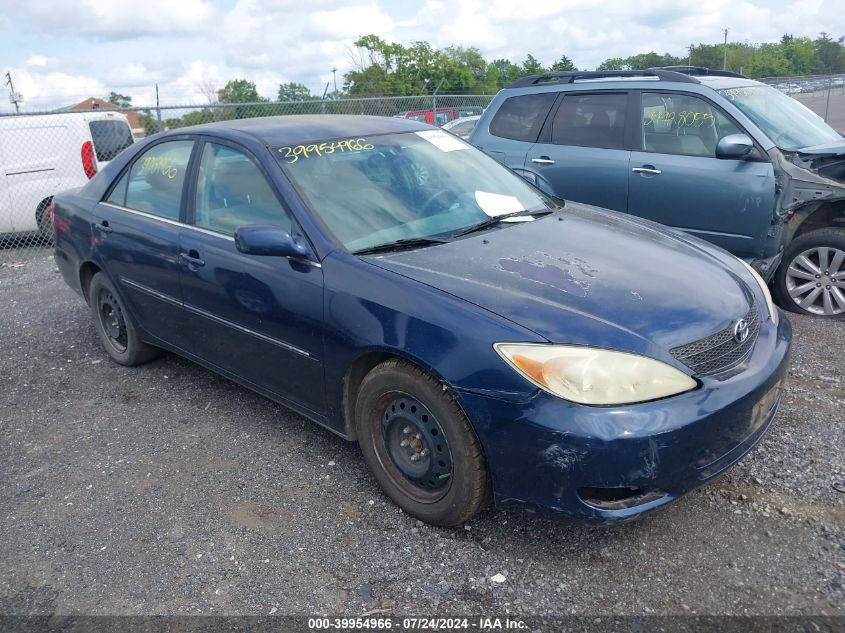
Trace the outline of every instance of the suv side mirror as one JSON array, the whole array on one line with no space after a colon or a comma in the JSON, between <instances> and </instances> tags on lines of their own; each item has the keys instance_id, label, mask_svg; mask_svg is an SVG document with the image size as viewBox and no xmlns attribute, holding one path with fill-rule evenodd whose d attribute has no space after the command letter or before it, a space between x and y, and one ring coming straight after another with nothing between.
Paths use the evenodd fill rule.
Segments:
<instances>
[{"instance_id":1,"label":"suv side mirror","mask_svg":"<svg viewBox=\"0 0 845 633\"><path fill-rule=\"evenodd\" d=\"M297 241L285 230L275 226L265 225L246 225L236 229L234 236L235 244L238 251L246 254L268 256L276 256L296 258L307 258L310 252L304 245Z\"/></svg>"},{"instance_id":2,"label":"suv side mirror","mask_svg":"<svg viewBox=\"0 0 845 633\"><path fill-rule=\"evenodd\" d=\"M754 146L751 138L745 134L732 134L724 137L719 140L716 148L716 157L720 159L740 159L745 157L752 151Z\"/></svg>"}]
</instances>

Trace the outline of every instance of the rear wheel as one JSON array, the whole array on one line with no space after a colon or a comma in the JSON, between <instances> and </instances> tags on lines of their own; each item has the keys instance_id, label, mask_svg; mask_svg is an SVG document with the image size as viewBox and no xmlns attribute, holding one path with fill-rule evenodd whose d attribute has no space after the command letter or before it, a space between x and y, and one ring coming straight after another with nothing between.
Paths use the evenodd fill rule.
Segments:
<instances>
[{"instance_id":1,"label":"rear wheel","mask_svg":"<svg viewBox=\"0 0 845 633\"><path fill-rule=\"evenodd\" d=\"M785 250L783 259L775 275L774 286L776 298L782 307L797 313L841 319L845 317L845 230L836 228L827 228L806 233L793 240Z\"/></svg>"},{"instance_id":2,"label":"rear wheel","mask_svg":"<svg viewBox=\"0 0 845 633\"><path fill-rule=\"evenodd\" d=\"M114 361L122 365L133 366L152 360L160 353L159 349L143 342L139 337L134 322L106 276L101 272L95 274L90 283L89 300L98 334L107 352Z\"/></svg>"},{"instance_id":3,"label":"rear wheel","mask_svg":"<svg viewBox=\"0 0 845 633\"><path fill-rule=\"evenodd\" d=\"M389 360L374 368L363 380L358 395L355 414L359 442L365 460L382 488L395 503L410 514L428 523L443 526L451 526L462 523L484 508L489 501L490 487L485 462L478 439L462 410L441 383L411 364L400 360Z\"/></svg>"},{"instance_id":4,"label":"rear wheel","mask_svg":"<svg viewBox=\"0 0 845 633\"><path fill-rule=\"evenodd\" d=\"M49 218L49 209L52 199L49 198L42 201L38 206L36 213L36 220L39 232L39 236L44 244L49 245L53 243L54 237L54 230Z\"/></svg>"}]
</instances>

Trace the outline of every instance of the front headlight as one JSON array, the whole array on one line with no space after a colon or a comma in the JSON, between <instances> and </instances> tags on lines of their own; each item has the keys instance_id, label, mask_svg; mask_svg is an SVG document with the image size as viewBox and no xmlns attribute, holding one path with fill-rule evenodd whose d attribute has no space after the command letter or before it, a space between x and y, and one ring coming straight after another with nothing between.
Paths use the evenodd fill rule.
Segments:
<instances>
[{"instance_id":1,"label":"front headlight","mask_svg":"<svg viewBox=\"0 0 845 633\"><path fill-rule=\"evenodd\" d=\"M750 272L757 282L765 298L768 314L768 318L776 325L778 316L767 284L763 278L746 262L739 258L737 258L746 268Z\"/></svg>"},{"instance_id":2,"label":"front headlight","mask_svg":"<svg viewBox=\"0 0 845 633\"><path fill-rule=\"evenodd\" d=\"M697 384L691 377L664 363L650 358L628 353L578 346L519 343L495 343L494 348L514 369L540 388L566 400L589 405L619 405L648 401L682 393L695 388Z\"/></svg>"}]
</instances>

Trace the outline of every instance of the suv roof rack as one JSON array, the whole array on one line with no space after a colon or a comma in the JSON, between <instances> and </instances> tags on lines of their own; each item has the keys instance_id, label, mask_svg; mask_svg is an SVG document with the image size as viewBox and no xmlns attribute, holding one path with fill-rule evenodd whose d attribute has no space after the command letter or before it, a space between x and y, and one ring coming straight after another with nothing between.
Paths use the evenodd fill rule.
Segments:
<instances>
[{"instance_id":1,"label":"suv roof rack","mask_svg":"<svg viewBox=\"0 0 845 633\"><path fill-rule=\"evenodd\" d=\"M743 74L725 70L712 69L705 67L680 65L682 66L668 66L651 68L650 70L659 71L668 71L675 72L691 76L718 76L725 77L746 78Z\"/></svg>"},{"instance_id":2,"label":"suv roof rack","mask_svg":"<svg viewBox=\"0 0 845 633\"><path fill-rule=\"evenodd\" d=\"M626 77L654 77L662 81L672 81L684 83L701 83L690 74L692 73L679 72L673 69L652 68L644 70L581 71L559 72L551 72L540 75L534 75L521 78L511 84L509 88L554 84L569 84L581 79L621 78Z\"/></svg>"}]
</instances>

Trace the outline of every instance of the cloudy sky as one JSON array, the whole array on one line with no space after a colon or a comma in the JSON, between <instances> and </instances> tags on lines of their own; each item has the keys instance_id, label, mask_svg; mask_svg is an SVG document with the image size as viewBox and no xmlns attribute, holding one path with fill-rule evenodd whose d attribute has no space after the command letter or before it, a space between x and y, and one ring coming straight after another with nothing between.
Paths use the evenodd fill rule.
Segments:
<instances>
[{"instance_id":1,"label":"cloudy sky","mask_svg":"<svg viewBox=\"0 0 845 633\"><path fill-rule=\"evenodd\" d=\"M0 72L10 71L17 91L24 95L24 108L34 110L78 102L89 96L103 96L112 90L131 95L135 104L154 104L156 82L159 86L162 104L204 103L207 90L222 87L230 78L248 78L256 83L261 94L273 98L280 82L294 81L306 84L314 93L322 93L334 67L338 68L338 84L351 63L352 42L360 35L374 33L390 41L406 43L424 39L439 47L455 44L478 47L487 58L506 57L519 62L529 52L547 65L565 53L580 68L593 68L606 58L653 50L681 54L689 44L721 42L721 29L728 26L732 41L776 41L784 32L815 37L822 30L837 36L845 34L845 14L840 0L707 0L699 3L676 0L571 0L519 2L515 0L75 0L0 0ZM11 109L5 94L0 102L0 112Z\"/></svg>"}]
</instances>

